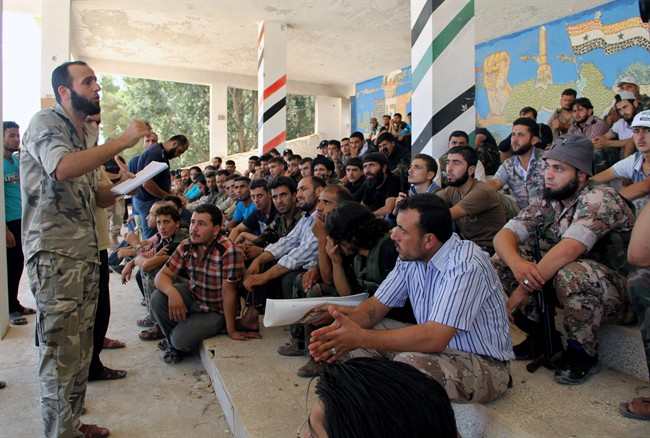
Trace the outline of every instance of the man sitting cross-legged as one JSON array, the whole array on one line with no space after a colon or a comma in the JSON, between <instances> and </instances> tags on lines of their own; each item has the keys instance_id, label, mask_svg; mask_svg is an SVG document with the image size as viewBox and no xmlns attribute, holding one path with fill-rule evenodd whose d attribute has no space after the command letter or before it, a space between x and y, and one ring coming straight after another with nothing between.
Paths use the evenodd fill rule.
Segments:
<instances>
[{"instance_id":1,"label":"man sitting cross-legged","mask_svg":"<svg viewBox=\"0 0 650 438\"><path fill-rule=\"evenodd\" d=\"M152 312L166 339L161 347L166 347L163 359L166 363L176 363L182 360L184 354L196 348L201 341L217 334L225 327L229 336L236 340L246 340L252 338L260 338L260 334L240 332L236 330L235 323L237 308L237 286L243 274L243 256L240 250L221 233L222 214L216 206L205 204L195 208L190 225L190 238L182 242L155 278L156 289L151 299ZM186 270L189 277L189 283L175 283L175 279L181 270Z\"/></svg>"},{"instance_id":2,"label":"man sitting cross-legged","mask_svg":"<svg viewBox=\"0 0 650 438\"><path fill-rule=\"evenodd\" d=\"M309 349L312 356L318 361L333 362L349 352L351 356L373 355L408 363L437 380L444 387L452 401L483 403L497 398L506 391L510 377L509 362L514 358L505 304L505 295L487 254L472 242L460 240L452 231L452 222L450 210L441 199L432 194L418 194L405 199L400 203L396 226L392 233L399 256L396 266L381 284L373 296L350 311L331 306L327 310L336 319L332 324L313 332ZM404 306L409 298L417 324L409 325L385 318L391 308Z\"/></svg>"},{"instance_id":3,"label":"man sitting cross-legged","mask_svg":"<svg viewBox=\"0 0 650 438\"><path fill-rule=\"evenodd\" d=\"M142 331L139 336L144 341L162 339L163 335L153 316L151 309L151 297L155 289L154 282L155 276L166 262L182 240L188 237L187 230L180 228L180 215L177 208L169 201L156 202L152 207L153 215L158 233L149 240L143 242L135 249L137 256L128 262L122 272L122 284L126 284L130 279L134 266L138 266L141 272L143 292L148 310L148 314L142 322L141 326L150 327Z\"/></svg>"}]
</instances>

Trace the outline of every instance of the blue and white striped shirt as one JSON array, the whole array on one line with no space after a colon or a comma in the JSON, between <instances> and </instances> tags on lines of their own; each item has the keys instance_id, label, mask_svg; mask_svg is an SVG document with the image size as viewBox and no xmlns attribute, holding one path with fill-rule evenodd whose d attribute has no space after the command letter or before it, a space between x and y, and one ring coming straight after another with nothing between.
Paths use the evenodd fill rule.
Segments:
<instances>
[{"instance_id":1,"label":"blue and white striped shirt","mask_svg":"<svg viewBox=\"0 0 650 438\"><path fill-rule=\"evenodd\" d=\"M503 361L509 361L514 359L506 309L506 297L500 282L487 254L471 241L462 240L454 233L426 265L424 262L398 260L396 266L376 291L375 296L382 303L390 307L402 307L408 297L412 304L414 315L419 325L431 321L457 329L447 348L491 357Z\"/></svg>"},{"instance_id":2,"label":"blue and white striped shirt","mask_svg":"<svg viewBox=\"0 0 650 438\"><path fill-rule=\"evenodd\" d=\"M316 265L318 261L318 242L316 237L311 230L317 214L313 213L302 217L298 222L293 230L286 236L278 240L276 243L270 244L264 250L270 252L278 262L278 264L291 270L295 270L301 268L308 269Z\"/></svg>"}]
</instances>

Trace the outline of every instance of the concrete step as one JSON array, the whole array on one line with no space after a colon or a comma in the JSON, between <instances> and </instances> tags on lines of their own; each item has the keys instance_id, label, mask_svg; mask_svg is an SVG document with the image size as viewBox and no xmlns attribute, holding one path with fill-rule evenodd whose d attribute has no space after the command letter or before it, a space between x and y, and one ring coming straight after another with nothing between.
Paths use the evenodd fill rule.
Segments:
<instances>
[{"instance_id":1,"label":"concrete step","mask_svg":"<svg viewBox=\"0 0 650 438\"><path fill-rule=\"evenodd\" d=\"M454 405L459 431L463 437L530 437L553 436L590 437L645 437L649 435L650 427L648 423L624 418L618 412L619 403L640 395L650 395L650 384L607 366L583 385L567 386L556 384L553 379L553 372L542 368L532 375L525 370L526 362L517 361L511 365L514 385L502 398L487 404ZM308 389L309 380L296 377L296 371L307 359L302 357L281 357L276 352L277 347L288 340L289 334L286 328L262 328L263 339L258 341L234 342L224 335L206 340L201 347L202 362L211 378L218 398L235 437L266 438L293 436L300 423L307 417L307 409L314 403L313 385ZM523 334L513 327L513 337L516 343L523 338ZM610 333L606 331L603 338L610 338ZM608 344L604 343L603 348L609 350Z\"/></svg>"}]
</instances>

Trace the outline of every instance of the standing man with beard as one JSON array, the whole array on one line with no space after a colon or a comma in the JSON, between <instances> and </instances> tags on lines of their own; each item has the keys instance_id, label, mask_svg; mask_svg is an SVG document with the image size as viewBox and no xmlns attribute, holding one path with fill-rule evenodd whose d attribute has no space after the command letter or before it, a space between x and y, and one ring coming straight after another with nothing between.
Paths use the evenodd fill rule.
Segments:
<instances>
[{"instance_id":1,"label":"standing man with beard","mask_svg":"<svg viewBox=\"0 0 650 438\"><path fill-rule=\"evenodd\" d=\"M568 337L567 348L556 367L555 380L561 384L579 384L599 371L597 353L598 349L597 336L602 322L627 323L634 319L626 289L626 250L630 232L634 224L634 215L623 199L611 187L591 186L593 144L583 136L560 136L544 158L548 166L545 173L545 187L542 198L536 199L505 226L493 240L497 255L492 260L506 291L510 296L508 303L509 314L516 309L521 310L529 319L533 319L532 292L541 289L544 283L551 282L564 313L563 322ZM538 263L532 262L529 240L534 229L540 229L542 258ZM614 251L613 242L620 245L619 252Z\"/></svg>"},{"instance_id":2,"label":"standing man with beard","mask_svg":"<svg viewBox=\"0 0 650 438\"><path fill-rule=\"evenodd\" d=\"M141 217L143 234L145 239L150 238L156 234L156 229L149 228L146 218L149 212L151 205L169 195L174 195L170 192L171 186L170 168L169 167L144 184L139 193L132 198L132 206L136 213ZM188 139L183 135L175 135L165 142L155 144L144 150L140 156L136 170L138 172L145 168L148 164L154 161L165 163L169 166L170 160L179 157L188 149L189 145Z\"/></svg>"},{"instance_id":3,"label":"standing man with beard","mask_svg":"<svg viewBox=\"0 0 650 438\"><path fill-rule=\"evenodd\" d=\"M542 159L544 151L532 146L539 143L538 124L526 117L522 117L514 121L510 138L511 150L514 156L505 160L499 167L493 178L486 183L496 191L507 185L519 208L525 208L533 200L541 196L544 185L544 171L545 165Z\"/></svg>"},{"instance_id":4,"label":"standing man with beard","mask_svg":"<svg viewBox=\"0 0 650 438\"><path fill-rule=\"evenodd\" d=\"M363 169L365 180L362 190L362 204L367 206L376 215L380 217L384 217L393 210L400 190L400 178L389 171L389 163L387 158L382 152L372 152L367 154L363 158Z\"/></svg>"},{"instance_id":5,"label":"standing man with beard","mask_svg":"<svg viewBox=\"0 0 650 438\"><path fill-rule=\"evenodd\" d=\"M450 149L447 158L447 179L448 187L435 193L438 196L444 200L450 208L452 219L456 224L462 238L472 241L490 253L493 253L492 239L505 223L506 219L505 211L498 194L485 183L474 178L474 173L478 160L478 156L475 150L468 146L458 146Z\"/></svg>"},{"instance_id":6,"label":"standing man with beard","mask_svg":"<svg viewBox=\"0 0 650 438\"><path fill-rule=\"evenodd\" d=\"M97 300L99 265L98 248L94 214L96 206L105 207L112 205L116 198L110 191L110 185L99 185L99 166L110 158L135 145L151 129L142 121L132 121L122 135L95 148L98 130L86 122L86 117L100 113L99 87L94 71L83 61L63 63L52 72L52 86L57 103L51 108L40 111L32 119L24 135L20 161L20 170L23 210L22 225L24 250L31 290L37 302L37 337L39 348L39 381L44 432L45 437L102 437L110 435L108 429L81 423L79 419L84 403L93 338L93 326Z\"/></svg>"}]
</instances>

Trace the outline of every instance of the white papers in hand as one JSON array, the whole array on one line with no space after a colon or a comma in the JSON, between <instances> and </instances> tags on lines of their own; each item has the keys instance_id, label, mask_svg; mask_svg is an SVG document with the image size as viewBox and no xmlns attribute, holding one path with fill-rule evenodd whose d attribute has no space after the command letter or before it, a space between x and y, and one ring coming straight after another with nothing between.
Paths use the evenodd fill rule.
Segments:
<instances>
[{"instance_id":1,"label":"white papers in hand","mask_svg":"<svg viewBox=\"0 0 650 438\"><path fill-rule=\"evenodd\" d=\"M116 195L123 195L128 194L169 167L167 163L152 161L146 167L136 174L134 178L129 179L111 188L111 192Z\"/></svg>"},{"instance_id":2,"label":"white papers in hand","mask_svg":"<svg viewBox=\"0 0 650 438\"><path fill-rule=\"evenodd\" d=\"M292 324L301 320L307 313L311 309L327 304L331 304L347 306L356 306L368 298L368 293L366 293L342 297L321 297L293 299L267 299L264 320L265 327L278 326Z\"/></svg>"}]
</instances>

